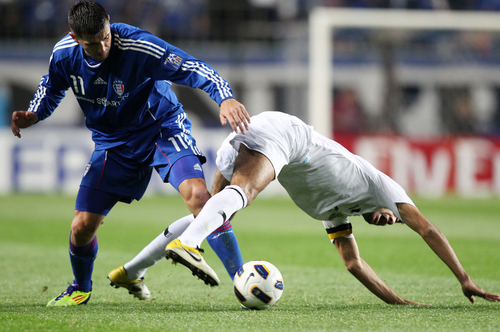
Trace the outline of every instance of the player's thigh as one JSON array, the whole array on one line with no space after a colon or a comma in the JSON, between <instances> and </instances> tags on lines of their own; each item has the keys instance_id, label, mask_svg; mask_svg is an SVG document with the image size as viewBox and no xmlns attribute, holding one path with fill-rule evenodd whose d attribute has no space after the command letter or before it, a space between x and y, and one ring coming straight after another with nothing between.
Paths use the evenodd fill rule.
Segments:
<instances>
[{"instance_id":1,"label":"player's thigh","mask_svg":"<svg viewBox=\"0 0 500 332\"><path fill-rule=\"evenodd\" d=\"M154 166L163 181L171 183L173 187L177 190L179 185L187 178L204 178L202 164L206 163L206 159L196 146L194 140L190 135L182 134L174 134L171 136L162 138L156 142L156 146L151 166Z\"/></svg>"},{"instance_id":2,"label":"player's thigh","mask_svg":"<svg viewBox=\"0 0 500 332\"><path fill-rule=\"evenodd\" d=\"M203 169L199 157L195 155L187 155L183 156L174 156L180 158L174 162L172 166L168 165L158 166L157 169L161 177L163 173L167 175L163 176L164 182L169 182L174 188L180 192L180 185L187 180L192 179L199 179L198 181L194 181L193 184L194 188L198 188L198 184L206 189L205 178Z\"/></svg>"},{"instance_id":3,"label":"player's thigh","mask_svg":"<svg viewBox=\"0 0 500 332\"><path fill-rule=\"evenodd\" d=\"M137 157L129 147L125 146L121 146L107 150L96 150L94 151L88 164L81 182L80 187L90 188L96 191L110 193L119 197L119 201L130 203L133 199L138 200L143 196L151 178L152 171L152 167L146 153L144 153L146 156ZM90 200L98 194L95 192L86 195L86 200ZM87 212L99 213L102 211L95 211L91 210ZM94 199L95 204L100 200Z\"/></svg>"},{"instance_id":4,"label":"player's thigh","mask_svg":"<svg viewBox=\"0 0 500 332\"><path fill-rule=\"evenodd\" d=\"M251 200L267 186L275 177L275 172L273 166L267 157L257 151L251 150L242 144L239 149L238 155L235 161L233 175L231 180L231 184L237 185L243 189L247 195L247 199Z\"/></svg>"},{"instance_id":5,"label":"player's thigh","mask_svg":"<svg viewBox=\"0 0 500 332\"><path fill-rule=\"evenodd\" d=\"M72 243L78 246L85 245L90 242L95 235L99 227L103 222L105 217L116 203L122 198L121 195L117 195L92 188L81 186L78 193L75 205L75 215L71 227L72 232L71 239Z\"/></svg>"},{"instance_id":6,"label":"player's thigh","mask_svg":"<svg viewBox=\"0 0 500 332\"><path fill-rule=\"evenodd\" d=\"M98 215L106 216L118 201L120 201L123 197L120 195L111 193L101 190L89 187L84 186L80 186L77 196L75 206L75 211L87 212Z\"/></svg>"},{"instance_id":7,"label":"player's thigh","mask_svg":"<svg viewBox=\"0 0 500 332\"><path fill-rule=\"evenodd\" d=\"M167 174L162 177L166 178L165 182L169 182L175 189L179 191L191 213L197 215L206 202L210 198L210 194L207 189L203 170L199 156L195 155L189 155L181 156L170 153L171 158L176 158L180 157L172 166L166 165L157 166L157 169L160 175Z\"/></svg>"}]
</instances>

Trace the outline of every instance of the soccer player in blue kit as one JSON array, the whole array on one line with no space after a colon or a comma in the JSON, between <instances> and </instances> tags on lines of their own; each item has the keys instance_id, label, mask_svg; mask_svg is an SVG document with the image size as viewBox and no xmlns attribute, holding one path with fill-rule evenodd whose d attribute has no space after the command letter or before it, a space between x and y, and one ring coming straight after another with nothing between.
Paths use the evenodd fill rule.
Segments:
<instances>
[{"instance_id":1,"label":"soccer player in blue kit","mask_svg":"<svg viewBox=\"0 0 500 332\"><path fill-rule=\"evenodd\" d=\"M14 111L10 128L15 136L21 137L20 131L50 116L65 95L65 91L71 88L85 116L86 126L92 133L95 149L85 169L76 200L74 218L71 225L69 249L74 281L66 290L49 302L46 306L62 306L86 304L91 296L93 264L98 252L97 230L113 206L119 201L129 203L142 197L147 187L154 167L165 182L169 182L178 190L192 214L178 226L186 228L210 197L201 165L206 161L191 135L191 123L170 86L175 83L203 89L220 107L220 120L224 126L228 121L234 131L246 132L250 118L244 106L234 99L230 86L212 67L144 30L121 23L110 24L109 17L101 5L93 1L80 1L72 6L68 15L70 32L55 45L50 59L48 75L43 76L27 111ZM225 236L214 236L209 242L232 276L243 263L236 239L229 223L219 229ZM126 287L133 295L142 299L149 297L149 292L140 280L129 279L126 270L122 267L112 272L116 286ZM170 236L168 228L163 236Z\"/></svg>"}]
</instances>

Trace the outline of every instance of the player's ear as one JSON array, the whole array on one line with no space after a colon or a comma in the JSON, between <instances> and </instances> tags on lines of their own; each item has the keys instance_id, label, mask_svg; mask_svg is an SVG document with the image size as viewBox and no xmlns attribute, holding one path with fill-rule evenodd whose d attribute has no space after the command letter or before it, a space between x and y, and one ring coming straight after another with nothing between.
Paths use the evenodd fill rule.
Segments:
<instances>
[{"instance_id":1,"label":"player's ear","mask_svg":"<svg viewBox=\"0 0 500 332\"><path fill-rule=\"evenodd\" d=\"M70 31L69 34L73 40L77 43L78 43L78 39L74 33Z\"/></svg>"}]
</instances>

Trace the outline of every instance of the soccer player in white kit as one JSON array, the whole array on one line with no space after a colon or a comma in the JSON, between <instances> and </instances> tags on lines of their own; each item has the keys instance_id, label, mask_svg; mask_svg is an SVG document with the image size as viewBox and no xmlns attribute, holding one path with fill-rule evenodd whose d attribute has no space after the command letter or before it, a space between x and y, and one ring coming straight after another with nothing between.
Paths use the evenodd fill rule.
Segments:
<instances>
[{"instance_id":1,"label":"soccer player in white kit","mask_svg":"<svg viewBox=\"0 0 500 332\"><path fill-rule=\"evenodd\" d=\"M342 258L348 271L380 299L390 304L422 304L403 299L381 280L365 261L361 259L348 217L354 215L362 215L369 224L384 225L403 222L421 236L431 248L452 271L460 283L464 295L474 304L476 296L495 302L500 301L500 296L483 290L474 283L462 266L445 236L421 214L401 186L360 157L353 154L336 142L321 135L296 117L278 112L264 112L251 118L250 129L244 134L234 132L227 137L218 152L217 161L218 170L213 185L212 196L195 219L179 237L166 245L166 257L217 280L216 274L206 263L197 250L205 238L233 215L237 211L247 206L276 177L297 205L313 218L322 220L329 236Z\"/></svg>"}]
</instances>

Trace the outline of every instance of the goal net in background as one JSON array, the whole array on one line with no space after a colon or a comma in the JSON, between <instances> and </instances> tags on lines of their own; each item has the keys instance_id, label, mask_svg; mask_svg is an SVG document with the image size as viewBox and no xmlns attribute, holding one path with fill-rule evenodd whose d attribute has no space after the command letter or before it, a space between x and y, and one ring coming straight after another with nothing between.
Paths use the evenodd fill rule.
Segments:
<instances>
[{"instance_id":1,"label":"goal net in background","mask_svg":"<svg viewBox=\"0 0 500 332\"><path fill-rule=\"evenodd\" d=\"M410 191L421 194L439 196L453 191L464 196L490 196L500 194L500 48L500 15L489 12L468 12L401 10L371 10L328 8L316 8L310 13L309 32L310 39L309 94L309 122L321 133L337 140L354 152L363 156Z\"/></svg>"}]
</instances>

